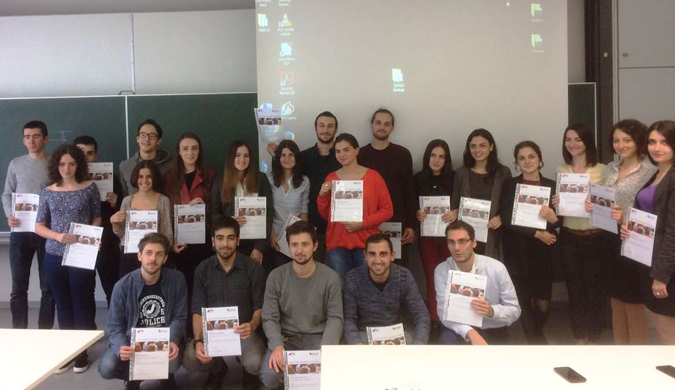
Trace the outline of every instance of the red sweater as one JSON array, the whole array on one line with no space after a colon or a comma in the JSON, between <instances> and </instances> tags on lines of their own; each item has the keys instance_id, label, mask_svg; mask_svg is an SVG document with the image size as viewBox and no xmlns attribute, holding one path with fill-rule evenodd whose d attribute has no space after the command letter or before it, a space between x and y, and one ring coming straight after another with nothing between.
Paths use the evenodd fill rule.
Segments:
<instances>
[{"instance_id":1,"label":"red sweater","mask_svg":"<svg viewBox=\"0 0 675 390\"><path fill-rule=\"evenodd\" d=\"M365 242L370 235L379 233L379 225L393 217L393 205L386 184L378 172L369 168L363 177L363 229L355 232L348 232L342 222L330 222L331 202L331 193L327 192L324 196L319 195L317 199L318 210L322 218L328 221L326 236L327 251L338 247L348 249L365 248ZM341 180L334 171L326 177L325 182L330 183L334 180Z\"/></svg>"}]
</instances>

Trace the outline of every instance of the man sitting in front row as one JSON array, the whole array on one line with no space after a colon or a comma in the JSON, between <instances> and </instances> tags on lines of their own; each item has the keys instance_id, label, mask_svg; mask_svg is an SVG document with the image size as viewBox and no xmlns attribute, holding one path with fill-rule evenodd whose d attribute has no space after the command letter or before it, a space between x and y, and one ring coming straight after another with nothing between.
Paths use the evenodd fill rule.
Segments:
<instances>
[{"instance_id":1,"label":"man sitting in front row","mask_svg":"<svg viewBox=\"0 0 675 390\"><path fill-rule=\"evenodd\" d=\"M340 280L336 272L313 259L313 254L318 246L316 230L312 225L303 221L298 221L287 228L286 235L293 261L275 269L270 274L267 281L262 314L263 328L268 340L268 350L262 362L261 379L267 388L276 388L283 380L283 370L285 366L284 350L319 350L322 345L335 345L339 344L343 328L343 312Z\"/></svg>"},{"instance_id":2,"label":"man sitting in front row","mask_svg":"<svg viewBox=\"0 0 675 390\"><path fill-rule=\"evenodd\" d=\"M140 381L129 381L129 362L134 353L134 348L130 346L131 328L170 327L169 372L169 379L162 381L162 389L172 389L176 386L172 376L180 366L179 345L184 335L187 313L187 286L183 274L175 270L163 268L171 246L167 238L160 233L149 233L139 243L138 258L142 267L126 275L115 284L110 305L106 333L109 339L109 346L99 364L99 372L103 379L122 379L126 381L126 389L140 389Z\"/></svg>"},{"instance_id":3,"label":"man sitting in front row","mask_svg":"<svg viewBox=\"0 0 675 390\"><path fill-rule=\"evenodd\" d=\"M406 344L427 344L430 330L430 315L423 301L413 277L409 270L393 263L395 256L392 243L388 235L382 234L373 234L367 239L365 248L367 265L352 270L348 273L344 293L344 335L348 344L367 344L366 327L390 326L403 322L404 310L412 316L414 327L414 336L405 331Z\"/></svg>"},{"instance_id":4,"label":"man sitting in front row","mask_svg":"<svg viewBox=\"0 0 675 390\"><path fill-rule=\"evenodd\" d=\"M474 345L497 344L509 344L508 327L519 318L521 311L514 286L504 265L495 259L474 253L474 249L477 245L474 227L463 221L455 221L446 227L446 239L452 256L436 267L434 276L439 318L444 326L438 340L438 344L462 344L466 341ZM485 292L485 299L475 297L471 302L471 307L480 315L484 316L481 329L443 319L445 304L445 295L448 284L448 274L450 270L459 271L487 276L487 286Z\"/></svg>"}]
</instances>

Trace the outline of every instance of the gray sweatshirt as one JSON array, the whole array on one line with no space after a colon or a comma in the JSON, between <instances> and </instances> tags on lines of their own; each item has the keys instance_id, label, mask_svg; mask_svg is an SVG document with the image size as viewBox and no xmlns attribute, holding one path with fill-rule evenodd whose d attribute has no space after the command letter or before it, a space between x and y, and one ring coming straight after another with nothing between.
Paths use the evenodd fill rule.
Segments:
<instances>
[{"instance_id":1,"label":"gray sweatshirt","mask_svg":"<svg viewBox=\"0 0 675 390\"><path fill-rule=\"evenodd\" d=\"M131 177L133 170L141 160L138 150L132 157L121 162L119 168L123 193L126 196L136 193L139 189L131 185ZM157 150L156 157L152 160L159 168L163 179L166 174L173 166L174 161L170 153L164 150Z\"/></svg>"},{"instance_id":2,"label":"gray sweatshirt","mask_svg":"<svg viewBox=\"0 0 675 390\"><path fill-rule=\"evenodd\" d=\"M4 190L2 196L2 201L5 214L8 217L12 215L12 210L11 206L12 200L12 193L27 193L40 195L43 189L48 186L51 182L48 177L48 173L47 169L48 159L40 160L31 159L28 154L16 158L11 161L8 167Z\"/></svg>"}]
</instances>

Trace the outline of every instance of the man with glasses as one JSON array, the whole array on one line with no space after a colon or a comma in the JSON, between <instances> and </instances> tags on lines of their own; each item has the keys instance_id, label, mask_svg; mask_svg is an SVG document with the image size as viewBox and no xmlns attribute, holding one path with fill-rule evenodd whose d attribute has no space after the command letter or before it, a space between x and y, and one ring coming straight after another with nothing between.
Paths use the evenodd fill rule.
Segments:
<instances>
[{"instance_id":1,"label":"man with glasses","mask_svg":"<svg viewBox=\"0 0 675 390\"><path fill-rule=\"evenodd\" d=\"M120 175L122 179L122 184L124 196L132 194L138 191L131 183L131 174L135 166L141 161L151 161L158 165L163 177L171 168L174 160L168 151L157 149L161 141L163 133L161 126L152 119L147 119L138 126L136 140L140 150L132 157L121 162L120 167Z\"/></svg>"},{"instance_id":2,"label":"man with glasses","mask_svg":"<svg viewBox=\"0 0 675 390\"><path fill-rule=\"evenodd\" d=\"M521 311L513 284L505 266L495 259L474 253L474 249L477 244L474 227L463 221L455 221L446 227L446 239L452 256L436 267L434 276L435 282L436 297L438 304L438 313L443 325L437 344L464 344L468 342L474 345L501 344L509 344L510 339L507 327L513 323L519 318ZM483 317L482 327L474 327L444 319L445 297L448 286L448 276L450 271L458 271L487 276L487 285L484 298L474 298L470 304L472 309Z\"/></svg>"}]
</instances>

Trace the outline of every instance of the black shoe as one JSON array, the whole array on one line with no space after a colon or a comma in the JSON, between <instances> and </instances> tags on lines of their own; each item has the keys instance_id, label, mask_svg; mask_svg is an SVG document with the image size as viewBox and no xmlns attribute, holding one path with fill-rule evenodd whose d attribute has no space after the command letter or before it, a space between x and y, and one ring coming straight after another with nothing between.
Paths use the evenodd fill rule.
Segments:
<instances>
[{"instance_id":1,"label":"black shoe","mask_svg":"<svg viewBox=\"0 0 675 390\"><path fill-rule=\"evenodd\" d=\"M229 370L229 368L223 360L222 363L221 370L213 372L209 372L208 378L204 385L203 390L220 390L222 386L223 379L226 375Z\"/></svg>"},{"instance_id":2,"label":"black shoe","mask_svg":"<svg viewBox=\"0 0 675 390\"><path fill-rule=\"evenodd\" d=\"M160 380L160 388L163 390L174 390L176 389L176 385L175 381L174 374L169 374L169 378L164 380Z\"/></svg>"},{"instance_id":3,"label":"black shoe","mask_svg":"<svg viewBox=\"0 0 675 390\"><path fill-rule=\"evenodd\" d=\"M140 390L140 385L141 381L126 381L124 382L125 386L124 390Z\"/></svg>"},{"instance_id":4,"label":"black shoe","mask_svg":"<svg viewBox=\"0 0 675 390\"><path fill-rule=\"evenodd\" d=\"M73 371L75 373L82 373L86 371L89 367L88 358L88 354L86 350L85 351L79 354L75 359L75 361Z\"/></svg>"},{"instance_id":5,"label":"black shoe","mask_svg":"<svg viewBox=\"0 0 675 390\"><path fill-rule=\"evenodd\" d=\"M256 375L251 374L244 370L243 369L242 382L242 390L256 390L260 388L260 384L261 384L259 377Z\"/></svg>"}]
</instances>

